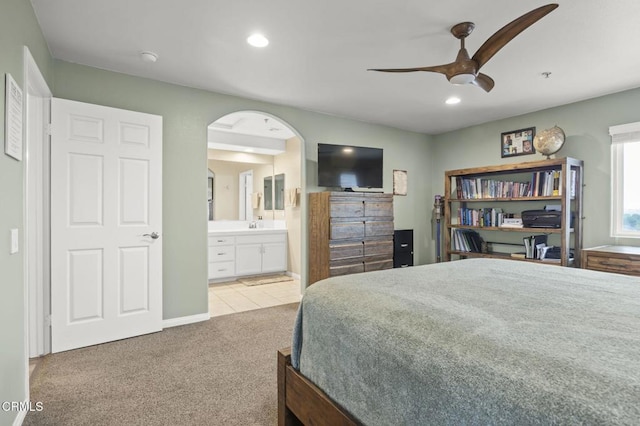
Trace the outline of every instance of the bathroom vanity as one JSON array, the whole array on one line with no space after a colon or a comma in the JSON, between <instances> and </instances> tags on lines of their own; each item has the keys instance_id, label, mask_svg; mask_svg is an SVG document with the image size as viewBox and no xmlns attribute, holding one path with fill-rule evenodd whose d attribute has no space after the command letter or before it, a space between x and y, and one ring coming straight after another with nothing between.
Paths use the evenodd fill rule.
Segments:
<instances>
[{"instance_id":1,"label":"bathroom vanity","mask_svg":"<svg viewBox=\"0 0 640 426\"><path fill-rule=\"evenodd\" d=\"M244 229L209 229L208 238L208 280L225 280L242 276L287 271L287 230L278 228L250 228Z\"/></svg>"}]
</instances>

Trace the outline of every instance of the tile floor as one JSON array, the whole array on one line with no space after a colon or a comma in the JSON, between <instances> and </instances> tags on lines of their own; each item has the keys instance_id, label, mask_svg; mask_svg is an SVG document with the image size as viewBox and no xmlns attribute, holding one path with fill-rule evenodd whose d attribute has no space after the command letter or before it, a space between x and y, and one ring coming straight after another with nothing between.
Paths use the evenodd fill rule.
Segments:
<instances>
[{"instance_id":1,"label":"tile floor","mask_svg":"<svg viewBox=\"0 0 640 426\"><path fill-rule=\"evenodd\" d=\"M275 306L285 304L299 302L301 298L300 291L300 280L294 280L285 282L248 286L237 281L213 284L209 284L209 311L211 317L223 315L250 310Z\"/></svg>"}]
</instances>

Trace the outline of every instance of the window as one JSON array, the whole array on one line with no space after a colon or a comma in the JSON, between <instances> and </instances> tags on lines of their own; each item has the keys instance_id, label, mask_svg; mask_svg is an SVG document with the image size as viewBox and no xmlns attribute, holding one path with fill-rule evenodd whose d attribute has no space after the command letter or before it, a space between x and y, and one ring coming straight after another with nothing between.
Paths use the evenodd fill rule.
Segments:
<instances>
[{"instance_id":1,"label":"window","mask_svg":"<svg viewBox=\"0 0 640 426\"><path fill-rule=\"evenodd\" d=\"M616 237L631 237L640 238L640 122L610 127L609 132L612 139L612 197L611 236Z\"/></svg>"}]
</instances>

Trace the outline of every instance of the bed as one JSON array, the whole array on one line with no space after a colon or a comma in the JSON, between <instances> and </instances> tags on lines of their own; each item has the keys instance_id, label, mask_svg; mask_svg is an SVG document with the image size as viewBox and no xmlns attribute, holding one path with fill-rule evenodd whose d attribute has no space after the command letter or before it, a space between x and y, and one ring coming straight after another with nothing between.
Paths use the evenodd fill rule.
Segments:
<instances>
[{"instance_id":1,"label":"bed","mask_svg":"<svg viewBox=\"0 0 640 426\"><path fill-rule=\"evenodd\" d=\"M296 319L292 348L278 353L278 398L279 424L336 425L523 424L638 424L640 420L640 278L529 262L492 259L470 259L430 265L329 278L307 288Z\"/></svg>"}]
</instances>

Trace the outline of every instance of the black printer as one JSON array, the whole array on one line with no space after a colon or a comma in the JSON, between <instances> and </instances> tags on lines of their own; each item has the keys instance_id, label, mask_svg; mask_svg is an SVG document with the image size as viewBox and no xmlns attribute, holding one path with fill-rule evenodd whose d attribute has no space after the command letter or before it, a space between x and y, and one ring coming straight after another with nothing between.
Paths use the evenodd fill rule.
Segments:
<instances>
[{"instance_id":1,"label":"black printer","mask_svg":"<svg viewBox=\"0 0 640 426\"><path fill-rule=\"evenodd\" d=\"M521 215L523 226L527 228L561 228L561 220L562 212L554 210L528 210L522 211ZM573 227L573 214L572 212L570 227Z\"/></svg>"}]
</instances>

